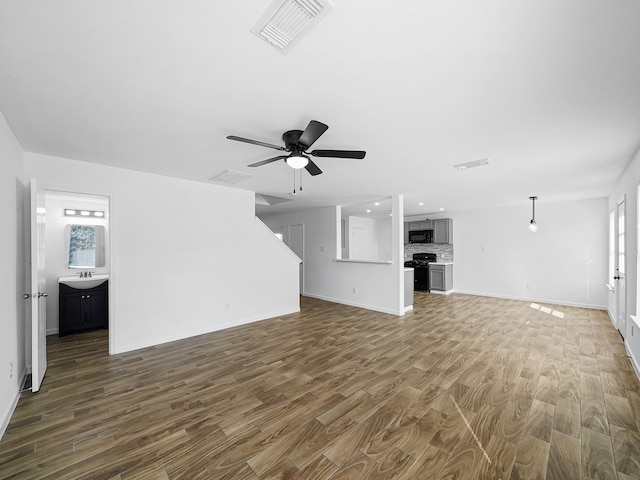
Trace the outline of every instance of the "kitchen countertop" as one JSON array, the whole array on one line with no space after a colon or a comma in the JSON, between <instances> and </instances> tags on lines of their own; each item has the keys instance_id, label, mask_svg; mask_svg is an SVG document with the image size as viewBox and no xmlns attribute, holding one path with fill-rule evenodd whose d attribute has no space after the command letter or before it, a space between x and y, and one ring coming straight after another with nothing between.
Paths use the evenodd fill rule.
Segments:
<instances>
[{"instance_id":1,"label":"kitchen countertop","mask_svg":"<svg viewBox=\"0 0 640 480\"><path fill-rule=\"evenodd\" d=\"M454 262L450 261L449 262L445 261L443 262L440 261L436 262L431 262L432 264L439 265L453 265Z\"/></svg>"}]
</instances>

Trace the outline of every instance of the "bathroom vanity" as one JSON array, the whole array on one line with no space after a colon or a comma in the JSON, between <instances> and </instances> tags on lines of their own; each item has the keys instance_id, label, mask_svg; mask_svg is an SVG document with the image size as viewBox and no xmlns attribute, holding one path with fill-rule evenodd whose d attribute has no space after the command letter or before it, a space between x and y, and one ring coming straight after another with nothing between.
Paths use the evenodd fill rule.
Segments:
<instances>
[{"instance_id":1,"label":"bathroom vanity","mask_svg":"<svg viewBox=\"0 0 640 480\"><path fill-rule=\"evenodd\" d=\"M59 336L100 328L108 328L108 275L97 275L83 280L76 277L60 277L59 282Z\"/></svg>"}]
</instances>

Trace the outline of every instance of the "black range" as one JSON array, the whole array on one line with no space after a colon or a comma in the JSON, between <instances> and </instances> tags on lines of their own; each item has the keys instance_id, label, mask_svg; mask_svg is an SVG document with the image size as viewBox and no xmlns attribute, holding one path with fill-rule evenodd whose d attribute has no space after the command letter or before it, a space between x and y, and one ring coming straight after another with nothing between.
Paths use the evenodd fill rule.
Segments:
<instances>
[{"instance_id":1,"label":"black range","mask_svg":"<svg viewBox=\"0 0 640 480\"><path fill-rule=\"evenodd\" d=\"M428 265L437 261L437 254L433 253L413 253L413 260L409 261L405 261L404 266L410 268L414 268L414 291L430 291L429 278L429 272Z\"/></svg>"}]
</instances>

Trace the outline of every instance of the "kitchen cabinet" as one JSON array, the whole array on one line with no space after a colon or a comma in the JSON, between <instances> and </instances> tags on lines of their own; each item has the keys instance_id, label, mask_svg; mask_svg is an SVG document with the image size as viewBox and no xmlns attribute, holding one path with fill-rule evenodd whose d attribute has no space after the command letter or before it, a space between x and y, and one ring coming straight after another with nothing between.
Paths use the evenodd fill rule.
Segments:
<instances>
[{"instance_id":1,"label":"kitchen cabinet","mask_svg":"<svg viewBox=\"0 0 640 480\"><path fill-rule=\"evenodd\" d=\"M445 244L449 244L453 243L453 238L452 219L447 218L445 219L438 219L433 221L434 227L433 239L433 243Z\"/></svg>"},{"instance_id":2,"label":"kitchen cabinet","mask_svg":"<svg viewBox=\"0 0 640 480\"><path fill-rule=\"evenodd\" d=\"M423 221L418 221L408 222L409 224L409 230L413 231L414 230L430 230L434 228L433 225L433 221L431 220L427 220Z\"/></svg>"},{"instance_id":3,"label":"kitchen cabinet","mask_svg":"<svg viewBox=\"0 0 640 480\"><path fill-rule=\"evenodd\" d=\"M445 264L429 263L429 279L431 292L438 292L445 293L451 291L453 288L453 264Z\"/></svg>"},{"instance_id":4,"label":"kitchen cabinet","mask_svg":"<svg viewBox=\"0 0 640 480\"><path fill-rule=\"evenodd\" d=\"M404 271L404 306L407 307L412 306L414 302L414 270L410 268L406 268Z\"/></svg>"},{"instance_id":5,"label":"kitchen cabinet","mask_svg":"<svg viewBox=\"0 0 640 480\"><path fill-rule=\"evenodd\" d=\"M75 333L93 329L104 328L108 328L108 280L95 287L87 289L78 289L59 283L59 336L64 336L71 333Z\"/></svg>"}]
</instances>

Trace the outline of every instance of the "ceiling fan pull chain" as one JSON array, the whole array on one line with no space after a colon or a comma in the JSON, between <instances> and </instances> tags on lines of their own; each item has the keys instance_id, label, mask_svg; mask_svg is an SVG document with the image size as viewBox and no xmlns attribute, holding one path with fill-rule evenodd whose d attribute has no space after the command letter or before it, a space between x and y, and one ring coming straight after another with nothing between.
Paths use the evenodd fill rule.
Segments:
<instances>
[{"instance_id":1,"label":"ceiling fan pull chain","mask_svg":"<svg viewBox=\"0 0 640 480\"><path fill-rule=\"evenodd\" d=\"M302 185L302 169L299 170L300 174L299 187L300 192L302 192L303 188Z\"/></svg>"},{"instance_id":2,"label":"ceiling fan pull chain","mask_svg":"<svg viewBox=\"0 0 640 480\"><path fill-rule=\"evenodd\" d=\"M293 195L296 195L295 180L295 169L293 172Z\"/></svg>"}]
</instances>

